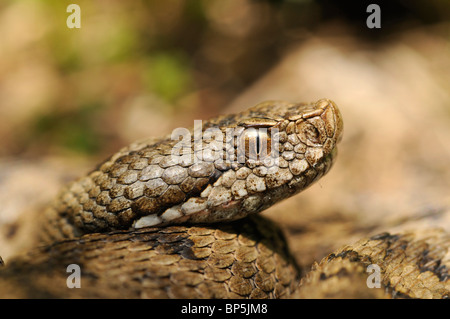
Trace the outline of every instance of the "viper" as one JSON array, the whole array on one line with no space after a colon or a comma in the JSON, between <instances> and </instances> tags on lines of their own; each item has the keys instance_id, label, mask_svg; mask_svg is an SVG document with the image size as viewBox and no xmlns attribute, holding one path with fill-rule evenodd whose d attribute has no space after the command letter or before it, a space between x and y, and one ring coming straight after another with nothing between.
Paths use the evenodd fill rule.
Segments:
<instances>
[{"instance_id":1,"label":"viper","mask_svg":"<svg viewBox=\"0 0 450 319\"><path fill-rule=\"evenodd\" d=\"M39 246L25 255L9 261L0 271L0 297L47 298L329 298L335 297L402 298L444 298L449 296L449 262L446 258L450 240L448 234L439 230L424 232L382 233L341 248L313 265L310 272L300 268L290 252L285 236L275 222L257 214L269 207L304 190L327 173L336 159L337 146L343 135L342 115L333 100L322 99L314 103L263 102L240 113L224 115L205 121L191 129L179 129L164 137L144 139L120 150L83 177L66 186L52 203L39 216L37 226L40 231ZM71 269L79 270L78 287L71 286Z\"/></svg>"}]
</instances>

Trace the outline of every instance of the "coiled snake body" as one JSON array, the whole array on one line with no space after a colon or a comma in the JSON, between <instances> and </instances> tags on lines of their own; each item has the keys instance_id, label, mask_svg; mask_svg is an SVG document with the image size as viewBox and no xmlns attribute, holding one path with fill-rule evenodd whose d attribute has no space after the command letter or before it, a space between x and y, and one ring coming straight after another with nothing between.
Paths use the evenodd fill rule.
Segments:
<instances>
[{"instance_id":1,"label":"coiled snake body","mask_svg":"<svg viewBox=\"0 0 450 319\"><path fill-rule=\"evenodd\" d=\"M361 290L367 297L448 297L448 267L442 260L448 246L448 235L439 232L426 235L383 234L343 248L314 266L314 270L303 278L299 289L300 270L289 251L282 233L274 223L256 214L272 205L305 189L329 170L336 155L336 146L342 136L343 122L337 106L331 100L323 99L311 104L267 101L238 114L216 117L191 130L181 130L163 138L143 140L119 151L86 176L67 186L40 218L41 240L45 245L9 263L0 273L0 297L164 298L237 298L324 297L361 296ZM366 283L366 266L374 264L381 266L383 290L370 290ZM81 269L81 289L68 288L68 265L75 265ZM343 285L334 284L335 280L350 281L351 290L346 296ZM408 277L401 274L404 269L408 270Z\"/></svg>"}]
</instances>

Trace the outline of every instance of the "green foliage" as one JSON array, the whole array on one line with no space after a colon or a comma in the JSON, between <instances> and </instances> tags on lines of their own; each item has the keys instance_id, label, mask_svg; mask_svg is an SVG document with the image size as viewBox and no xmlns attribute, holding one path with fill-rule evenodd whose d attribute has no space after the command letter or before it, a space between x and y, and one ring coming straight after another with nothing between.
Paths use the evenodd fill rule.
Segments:
<instances>
[{"instance_id":1,"label":"green foliage","mask_svg":"<svg viewBox=\"0 0 450 319\"><path fill-rule=\"evenodd\" d=\"M184 93L186 93L192 85L192 80L189 72L190 68L188 61L181 53L162 52L151 55L145 62L145 68L143 72L145 86L148 90L152 91L170 103Z\"/></svg>"},{"instance_id":2,"label":"green foliage","mask_svg":"<svg viewBox=\"0 0 450 319\"><path fill-rule=\"evenodd\" d=\"M96 128L95 122L96 118L95 114L100 110L101 106L94 104L84 104L75 110L69 111L59 111L37 115L31 132L33 140L45 140L45 144L55 144L76 152L90 154L98 152L101 142L101 138Z\"/></svg>"}]
</instances>

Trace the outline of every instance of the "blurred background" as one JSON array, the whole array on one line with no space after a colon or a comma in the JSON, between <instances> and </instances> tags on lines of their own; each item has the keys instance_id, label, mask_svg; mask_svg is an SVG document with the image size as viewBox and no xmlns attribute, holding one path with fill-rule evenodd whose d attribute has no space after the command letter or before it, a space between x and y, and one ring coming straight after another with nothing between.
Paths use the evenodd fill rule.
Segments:
<instances>
[{"instance_id":1,"label":"blurred background","mask_svg":"<svg viewBox=\"0 0 450 319\"><path fill-rule=\"evenodd\" d=\"M69 29L65 23L70 14L66 10L71 1L2 0L0 6L0 255L6 259L28 247L36 216L63 184L85 173L113 152L137 139L166 134L176 127L191 127L194 119L204 119L223 113L239 111L267 99L310 102L321 98L331 98L341 107L345 129L336 165L327 176L301 195L275 206L264 214L280 223L287 233L292 248L303 266L308 266L342 244L387 229L441 225L449 231L450 149L450 2L443 0L342 1L320 0L261 0L75 1L81 7L81 29ZM381 7L381 28L367 28L367 6L373 2Z\"/></svg>"}]
</instances>

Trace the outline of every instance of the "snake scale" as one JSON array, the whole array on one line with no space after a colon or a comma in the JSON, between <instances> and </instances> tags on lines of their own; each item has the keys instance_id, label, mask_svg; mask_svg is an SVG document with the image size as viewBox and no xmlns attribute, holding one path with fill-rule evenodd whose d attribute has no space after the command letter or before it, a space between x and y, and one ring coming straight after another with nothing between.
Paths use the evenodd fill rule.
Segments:
<instances>
[{"instance_id":1,"label":"snake scale","mask_svg":"<svg viewBox=\"0 0 450 319\"><path fill-rule=\"evenodd\" d=\"M0 297L19 298L331 298L335 297L400 298L445 298L449 296L448 248L450 236L442 231L391 234L383 233L344 247L314 264L310 272L300 269L292 255L282 232L275 223L257 213L284 199L299 193L328 172L337 154L337 145L342 137L343 123L339 109L332 100L322 99L314 103L263 102L241 113L219 116L204 122L190 130L185 129L162 138L151 138L136 142L113 155L90 173L65 187L39 219L41 245L27 254L7 262L0 270ZM77 265L81 271L81 288L68 288L68 265ZM369 288L367 268L374 265L378 266L380 290Z\"/></svg>"}]
</instances>

